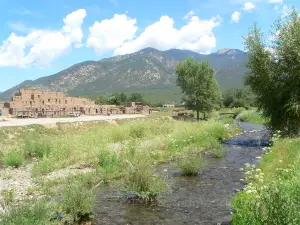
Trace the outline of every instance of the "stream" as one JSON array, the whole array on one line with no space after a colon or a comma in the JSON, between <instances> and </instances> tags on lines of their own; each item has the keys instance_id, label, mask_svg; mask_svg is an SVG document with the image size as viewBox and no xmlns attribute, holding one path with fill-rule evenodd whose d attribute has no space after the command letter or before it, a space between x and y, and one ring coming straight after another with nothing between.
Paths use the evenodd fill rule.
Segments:
<instances>
[{"instance_id":1,"label":"stream","mask_svg":"<svg viewBox=\"0 0 300 225\"><path fill-rule=\"evenodd\" d=\"M264 126L247 123L238 122L243 131L242 134L235 136L222 144L227 151L223 157L219 159L208 159L207 165L199 171L199 176L193 177L182 177L179 170L166 165L160 168L161 172L167 173L168 177L167 181L170 183L172 192L161 195L158 199L158 204L152 205L143 205L136 202L131 202L124 197L124 193L110 188L105 188L98 192L94 211L95 223L111 225L116 224L130 224L134 225L159 224L163 225L168 224L195 224L208 225L219 224L221 225L230 224L232 209L230 205L230 201L237 191L242 189L244 185L241 181L244 175L240 168L245 168L245 163L258 164L257 157L262 154L262 148L268 145L268 141L270 133Z\"/></svg>"}]
</instances>

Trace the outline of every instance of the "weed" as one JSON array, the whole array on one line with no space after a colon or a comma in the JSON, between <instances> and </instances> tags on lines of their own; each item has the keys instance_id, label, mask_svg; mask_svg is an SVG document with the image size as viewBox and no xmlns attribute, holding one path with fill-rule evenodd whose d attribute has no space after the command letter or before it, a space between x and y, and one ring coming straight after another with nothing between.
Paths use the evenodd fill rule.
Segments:
<instances>
[{"instance_id":1,"label":"weed","mask_svg":"<svg viewBox=\"0 0 300 225\"><path fill-rule=\"evenodd\" d=\"M20 167L23 163L24 159L23 154L19 151L11 151L13 152L8 152L4 157L4 165L7 166L16 167L16 168Z\"/></svg>"},{"instance_id":2,"label":"weed","mask_svg":"<svg viewBox=\"0 0 300 225\"><path fill-rule=\"evenodd\" d=\"M168 190L168 186L165 181L161 178L157 176L153 175L151 166L148 160L143 157L145 156L140 156L132 162L128 162L127 171L124 178L124 183L125 187L128 192L136 194L139 198L145 201L151 201L155 200L158 195Z\"/></svg>"},{"instance_id":3,"label":"weed","mask_svg":"<svg viewBox=\"0 0 300 225\"><path fill-rule=\"evenodd\" d=\"M83 216L91 214L92 210L92 207L95 200L95 194L90 190L78 185L73 185L69 184L66 188L63 194L62 206L64 211L71 216L72 222L75 222L81 219Z\"/></svg>"},{"instance_id":4,"label":"weed","mask_svg":"<svg viewBox=\"0 0 300 225\"><path fill-rule=\"evenodd\" d=\"M49 156L51 149L50 145L48 143L39 141L27 140L25 141L24 150L25 156L29 158L38 157L36 158L41 158Z\"/></svg>"},{"instance_id":5,"label":"weed","mask_svg":"<svg viewBox=\"0 0 300 225\"><path fill-rule=\"evenodd\" d=\"M6 206L12 203L14 199L14 193L12 189L3 189L1 195L2 193L3 200L2 198L2 203Z\"/></svg>"},{"instance_id":6,"label":"weed","mask_svg":"<svg viewBox=\"0 0 300 225\"><path fill-rule=\"evenodd\" d=\"M244 189L244 191L240 192L237 197L233 200L232 204L235 210L233 217L233 225L237 225L248 224L252 225L279 224L300 224L300 207L299 203L300 199L300 175L299 156L300 143L299 139L283 139L275 141L275 145L271 148L266 149L266 154L263 158L260 166L257 170L254 166L247 165L246 179L249 183Z\"/></svg>"},{"instance_id":7,"label":"weed","mask_svg":"<svg viewBox=\"0 0 300 225\"><path fill-rule=\"evenodd\" d=\"M36 201L27 201L21 204L22 205L13 206L9 208L8 212L4 214L0 214L0 224L23 225L44 224L46 225L55 224L50 222L50 218L51 218L53 212L52 207L50 204L42 200Z\"/></svg>"},{"instance_id":8,"label":"weed","mask_svg":"<svg viewBox=\"0 0 300 225\"><path fill-rule=\"evenodd\" d=\"M249 122L259 124L265 124L267 121L260 113L255 110L245 110L238 114L239 115L235 118L243 122Z\"/></svg>"},{"instance_id":9,"label":"weed","mask_svg":"<svg viewBox=\"0 0 300 225\"><path fill-rule=\"evenodd\" d=\"M205 162L202 155L200 154L194 155L196 154L187 153L189 154L185 155L177 160L177 167L180 168L184 176L195 176L197 175L200 168L204 167L205 163Z\"/></svg>"}]
</instances>

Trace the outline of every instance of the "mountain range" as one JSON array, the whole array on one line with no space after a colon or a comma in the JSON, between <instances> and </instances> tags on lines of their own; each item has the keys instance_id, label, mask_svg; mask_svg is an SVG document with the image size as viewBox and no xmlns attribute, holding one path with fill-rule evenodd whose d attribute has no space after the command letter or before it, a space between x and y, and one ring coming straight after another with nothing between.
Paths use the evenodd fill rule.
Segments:
<instances>
[{"instance_id":1,"label":"mountain range","mask_svg":"<svg viewBox=\"0 0 300 225\"><path fill-rule=\"evenodd\" d=\"M215 76L222 90L233 87L239 87L243 86L244 75L246 70L246 66L247 57L243 51L236 49L223 49L211 54L201 54L191 51L186 50L172 49L165 51L160 51L153 48L146 48L135 53L107 58L97 61L87 61L76 64L58 73L35 80L27 80L14 87L7 90L0 94L0 99L4 100L9 98L15 92L20 88L38 88L45 91L61 91L71 96L82 96L108 93L117 91L132 92L150 92L165 91L169 89L176 89L176 75L174 69L177 62L185 59L188 57L192 57L197 60L207 60L215 70Z\"/></svg>"}]
</instances>

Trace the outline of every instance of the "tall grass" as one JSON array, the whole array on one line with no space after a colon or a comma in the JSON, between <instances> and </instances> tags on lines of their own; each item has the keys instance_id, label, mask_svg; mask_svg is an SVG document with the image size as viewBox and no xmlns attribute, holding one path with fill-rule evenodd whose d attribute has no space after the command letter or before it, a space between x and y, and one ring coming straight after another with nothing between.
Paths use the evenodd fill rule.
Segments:
<instances>
[{"instance_id":1,"label":"tall grass","mask_svg":"<svg viewBox=\"0 0 300 225\"><path fill-rule=\"evenodd\" d=\"M66 213L71 216L70 217L71 222L76 222L80 220L83 217L92 213L92 207L94 203L95 199L95 194L90 190L83 187L79 185L73 185L69 184L66 188L63 193L62 207L65 213Z\"/></svg>"},{"instance_id":2,"label":"tall grass","mask_svg":"<svg viewBox=\"0 0 300 225\"><path fill-rule=\"evenodd\" d=\"M43 143L44 146L49 146L50 151L46 151L48 156L41 158L39 162L34 165L33 172L36 176L69 166L79 162L85 164L94 164L96 159L104 152L108 152L112 150L110 146L114 143L125 146L130 142L137 146L138 151L144 150L146 155L150 155L150 151L142 146L145 141L151 142L152 150L150 147L152 156L165 158L192 145L202 149L208 149L211 151L220 151L220 147L215 143L227 138L236 132L235 126L230 126L230 129L226 128L223 123L212 120L200 123L191 123L180 121L175 121L168 118L148 118L131 121L123 121L114 126L103 124L89 124L89 129L75 130L71 129L59 135L55 135L50 143Z\"/></svg>"},{"instance_id":3,"label":"tall grass","mask_svg":"<svg viewBox=\"0 0 300 225\"><path fill-rule=\"evenodd\" d=\"M267 121L260 113L255 110L245 110L238 114L239 115L235 118L243 122L247 122L259 124L265 124Z\"/></svg>"},{"instance_id":4,"label":"tall grass","mask_svg":"<svg viewBox=\"0 0 300 225\"><path fill-rule=\"evenodd\" d=\"M151 201L155 200L158 195L168 190L168 186L164 180L160 177L155 175L154 176L152 171L153 169L149 161L141 155L135 159L128 163L125 174L123 180L126 191L136 194L139 198L145 201Z\"/></svg>"},{"instance_id":5,"label":"tall grass","mask_svg":"<svg viewBox=\"0 0 300 225\"><path fill-rule=\"evenodd\" d=\"M39 201L34 200L36 201L27 201L19 205L9 208L8 212L0 214L0 224L7 225L24 225L43 224L47 225L54 224L52 225L57 224L57 222L55 223L50 221L50 220L53 215L53 211L54 213L52 206L48 203L42 200L37 200Z\"/></svg>"},{"instance_id":6,"label":"tall grass","mask_svg":"<svg viewBox=\"0 0 300 225\"><path fill-rule=\"evenodd\" d=\"M4 164L5 166L9 166L18 168L19 167L23 164L24 160L24 156L23 156L22 152L18 151L13 151L6 153L4 157Z\"/></svg>"},{"instance_id":7,"label":"tall grass","mask_svg":"<svg viewBox=\"0 0 300 225\"><path fill-rule=\"evenodd\" d=\"M200 154L193 154L189 153L178 159L176 165L177 163L177 167L180 168L184 176L196 176L198 173L199 169L205 166L205 162L203 156Z\"/></svg>"},{"instance_id":8,"label":"tall grass","mask_svg":"<svg viewBox=\"0 0 300 225\"><path fill-rule=\"evenodd\" d=\"M49 156L51 149L50 144L44 141L45 142L38 140L31 139L27 139L25 140L24 149L23 147L25 155L27 158L31 158L35 157L37 158L41 158Z\"/></svg>"},{"instance_id":9,"label":"tall grass","mask_svg":"<svg viewBox=\"0 0 300 225\"><path fill-rule=\"evenodd\" d=\"M261 165L258 169L252 168L247 171L247 179L250 183L246 186L244 191L239 193L237 197L234 199L232 204L235 210L233 217L233 224L236 225L248 224L252 225L277 224L300 224L300 204L299 206L300 196L300 143L300 139L283 139L278 142L270 149L266 149L267 153L263 158Z\"/></svg>"}]
</instances>

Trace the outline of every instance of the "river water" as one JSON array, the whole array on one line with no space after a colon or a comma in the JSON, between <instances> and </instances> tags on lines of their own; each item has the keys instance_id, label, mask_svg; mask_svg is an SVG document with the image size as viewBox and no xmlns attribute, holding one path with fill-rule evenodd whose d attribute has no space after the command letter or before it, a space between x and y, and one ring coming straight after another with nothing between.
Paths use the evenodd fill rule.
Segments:
<instances>
[{"instance_id":1,"label":"river water","mask_svg":"<svg viewBox=\"0 0 300 225\"><path fill-rule=\"evenodd\" d=\"M234 137L223 143L224 146L227 150L226 154L220 159L208 159L208 163L204 168L200 169L199 176L193 177L186 177L180 176L180 171L169 166L165 165L159 168L160 172L167 171L168 179L166 180L170 183L172 191L159 197L157 204L149 205L141 204L127 200L120 191L109 188L105 188L98 192L94 212L96 224L105 224L109 225L118 224L146 225L159 224L163 225L170 224L199 224L203 225L224 224L230 224L232 208L230 206L230 201L237 191L243 188L243 184L240 180L245 177L240 168L245 168L245 163L255 164L258 163L256 158L262 154L262 148L268 145L268 140L270 132L263 126L246 123L239 123L243 131L243 133Z\"/></svg>"}]
</instances>

